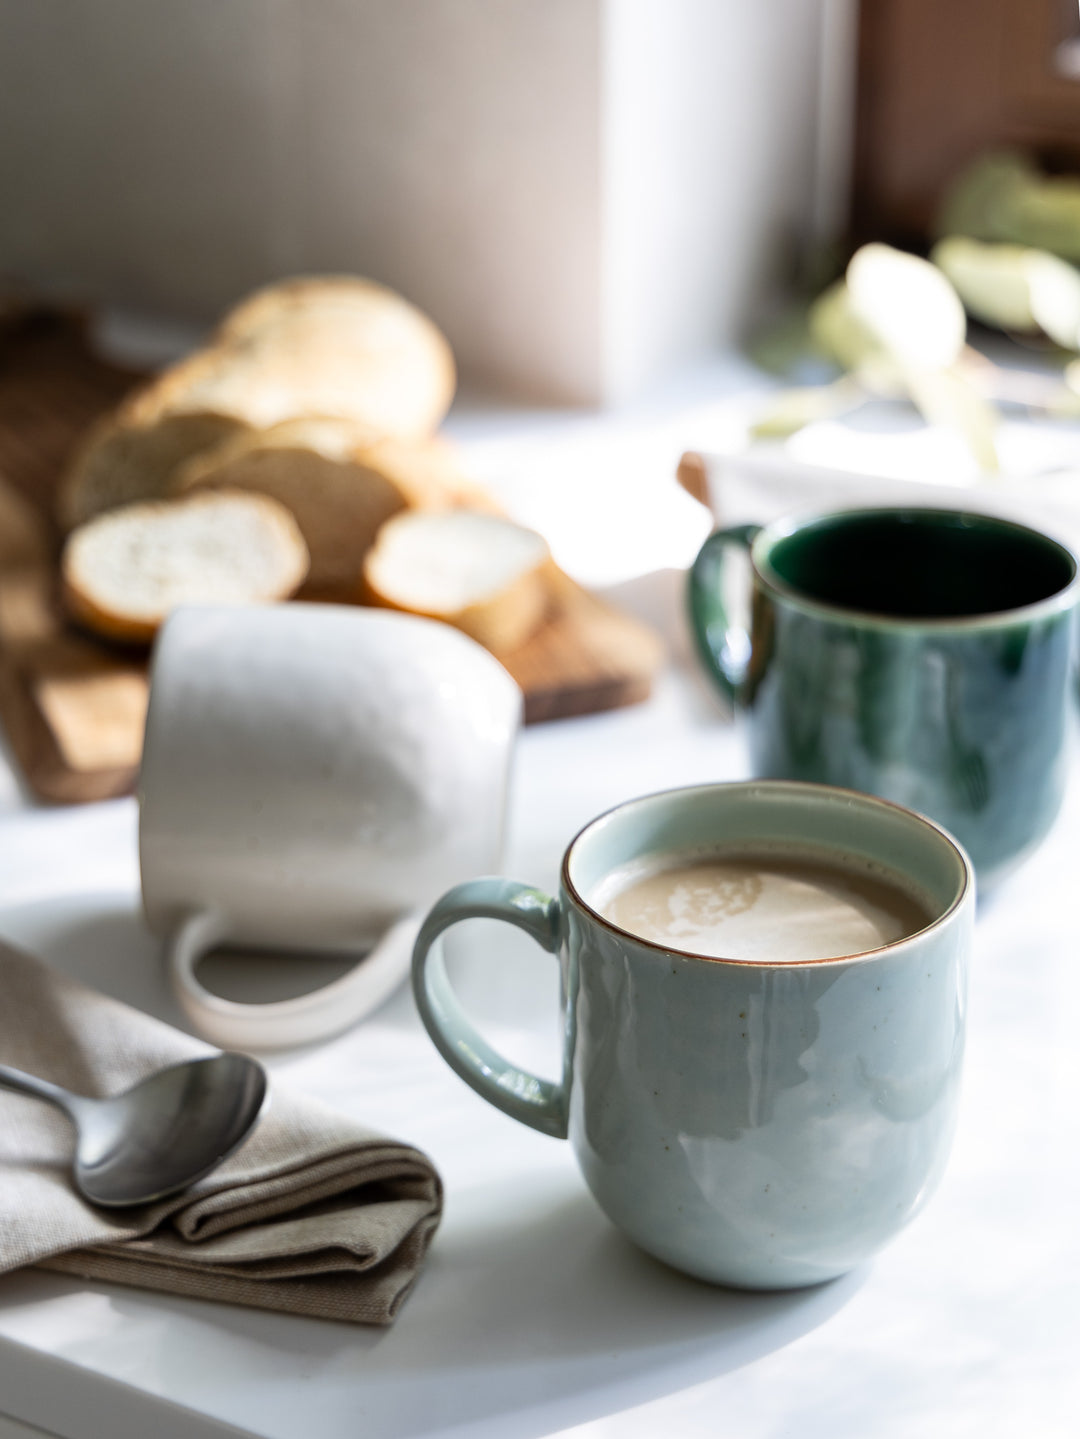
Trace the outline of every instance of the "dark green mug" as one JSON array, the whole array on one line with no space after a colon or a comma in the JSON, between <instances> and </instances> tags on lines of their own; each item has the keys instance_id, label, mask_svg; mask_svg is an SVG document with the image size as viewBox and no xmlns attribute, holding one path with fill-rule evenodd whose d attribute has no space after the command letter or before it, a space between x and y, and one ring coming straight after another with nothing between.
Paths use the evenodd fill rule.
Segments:
<instances>
[{"instance_id":1,"label":"dark green mug","mask_svg":"<svg viewBox=\"0 0 1080 1439\"><path fill-rule=\"evenodd\" d=\"M852 510L717 531L705 542L689 574L690 621L704 666L728 700L749 710L752 766L755 776L822 782L875 794L923 812L950 830L971 854L981 883L992 882L1026 856L1045 836L1061 803L1065 781L1067 704L1079 567L1071 550L1043 533L999 517L940 509L882 508ZM733 627L726 614L723 577L726 552L733 546L749 550L752 577L751 634Z\"/></svg>"}]
</instances>

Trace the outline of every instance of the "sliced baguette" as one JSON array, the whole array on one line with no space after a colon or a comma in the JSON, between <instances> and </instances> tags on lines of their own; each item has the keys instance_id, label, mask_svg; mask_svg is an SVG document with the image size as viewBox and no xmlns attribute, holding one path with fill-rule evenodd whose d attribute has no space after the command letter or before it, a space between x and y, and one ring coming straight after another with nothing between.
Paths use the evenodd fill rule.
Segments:
<instances>
[{"instance_id":1,"label":"sliced baguette","mask_svg":"<svg viewBox=\"0 0 1080 1439\"><path fill-rule=\"evenodd\" d=\"M61 558L62 591L67 610L77 622L109 638L130 642L149 642L170 611L181 603L229 603L279 600L290 597L302 584L308 568L307 550L295 520L285 507L265 496L214 491L177 500L137 503L105 514L77 529L68 539Z\"/></svg>"},{"instance_id":2,"label":"sliced baguette","mask_svg":"<svg viewBox=\"0 0 1080 1439\"><path fill-rule=\"evenodd\" d=\"M221 368L218 352L202 351L168 369L91 427L72 458L58 492L57 517L64 530L72 529L103 512L139 500L166 497L178 466L192 455L254 428L250 419L217 407L213 398L204 400Z\"/></svg>"},{"instance_id":3,"label":"sliced baguette","mask_svg":"<svg viewBox=\"0 0 1080 1439\"><path fill-rule=\"evenodd\" d=\"M307 415L330 415L353 421L380 435L415 437L429 435L445 415L453 395L456 375L449 346L432 322L396 293L371 282L342 276L287 281L259 292L226 317L213 346L175 365L137 392L92 431L69 467L58 501L58 516L68 529L113 506L166 495L182 462L227 438Z\"/></svg>"},{"instance_id":4,"label":"sliced baguette","mask_svg":"<svg viewBox=\"0 0 1080 1439\"><path fill-rule=\"evenodd\" d=\"M462 472L455 449L437 438L421 440L384 439L352 421L322 416L286 421L267 430L242 435L184 463L176 475L174 490L179 494L221 487L267 494L285 504L294 514L312 559L305 593L322 598L354 599L361 581L363 559L384 522L404 509L447 509L476 496Z\"/></svg>"},{"instance_id":5,"label":"sliced baguette","mask_svg":"<svg viewBox=\"0 0 1080 1439\"><path fill-rule=\"evenodd\" d=\"M497 515L461 510L438 514L404 513L385 523L364 562L364 591L367 602L449 622L497 653L515 649L539 627L548 606L550 561L548 546L539 535Z\"/></svg>"}]
</instances>

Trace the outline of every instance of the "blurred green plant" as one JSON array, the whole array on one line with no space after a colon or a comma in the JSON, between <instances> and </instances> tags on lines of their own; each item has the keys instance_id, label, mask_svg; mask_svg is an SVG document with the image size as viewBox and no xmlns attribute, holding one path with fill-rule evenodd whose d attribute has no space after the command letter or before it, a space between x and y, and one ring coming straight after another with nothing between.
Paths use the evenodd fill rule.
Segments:
<instances>
[{"instance_id":1,"label":"blurred green plant","mask_svg":"<svg viewBox=\"0 0 1080 1439\"><path fill-rule=\"evenodd\" d=\"M1080 176L1045 176L1027 156L1013 151L997 151L982 156L960 174L947 193L939 214L936 230L937 235L963 235L978 240L1009 243L1046 251L1067 261L1080 264Z\"/></svg>"},{"instance_id":2,"label":"blurred green plant","mask_svg":"<svg viewBox=\"0 0 1080 1439\"><path fill-rule=\"evenodd\" d=\"M807 423L849 411L868 397L909 398L931 424L949 424L962 433L982 469L992 472L999 468L995 443L996 413L958 367L965 345L965 314L958 295L944 274L928 261L876 242L862 247L852 258L843 279L830 286L809 308L808 331L816 350L839 366L841 378L815 390L784 391L771 399L750 429L755 438L787 436Z\"/></svg>"},{"instance_id":3,"label":"blurred green plant","mask_svg":"<svg viewBox=\"0 0 1080 1439\"><path fill-rule=\"evenodd\" d=\"M987 243L956 234L940 240L931 251L930 260L948 277L961 299L968 314L983 323L1003 330L1029 334L1042 333L1066 350L1080 350L1080 271L1055 255L1035 248L1008 243Z\"/></svg>"},{"instance_id":4,"label":"blurred green plant","mask_svg":"<svg viewBox=\"0 0 1080 1439\"><path fill-rule=\"evenodd\" d=\"M1046 177L1023 155L1002 151L982 157L959 177L947 196L938 223L939 238L928 261L880 243L866 244L853 256L843 277L826 288L811 305L755 345L753 357L775 371L806 372L808 354L832 366L827 382L778 392L765 404L751 428L753 438L784 438L810 423L844 414L871 397L909 398L929 423L947 425L961 434L982 471L993 474L999 467L996 439L999 403L1017 404L1054 417L1080 418L1080 358L1066 365L1061 375L1033 374L998 366L966 344L966 316L1009 333L1044 337L1068 355L1080 353L1080 270L1071 261L1080 261L1080 177Z\"/></svg>"}]
</instances>

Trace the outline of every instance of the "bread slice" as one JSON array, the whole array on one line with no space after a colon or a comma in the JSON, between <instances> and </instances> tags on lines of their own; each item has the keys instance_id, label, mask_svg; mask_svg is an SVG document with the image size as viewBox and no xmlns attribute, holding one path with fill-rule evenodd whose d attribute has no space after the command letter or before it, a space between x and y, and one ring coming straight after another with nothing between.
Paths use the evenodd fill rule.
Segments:
<instances>
[{"instance_id":1,"label":"bread slice","mask_svg":"<svg viewBox=\"0 0 1080 1439\"><path fill-rule=\"evenodd\" d=\"M449 346L434 324L399 295L372 282L345 276L287 281L265 289L241 304L223 323L213 345L170 368L122 404L114 414L92 431L70 466L59 496L58 516L67 529L112 506L167 494L180 464L228 438L308 415L329 415L352 421L376 434L412 438L430 435L447 412L454 393L455 371Z\"/></svg>"},{"instance_id":2,"label":"bread slice","mask_svg":"<svg viewBox=\"0 0 1080 1439\"><path fill-rule=\"evenodd\" d=\"M242 415L217 408L212 398L204 400L221 369L218 353L204 350L178 363L127 398L117 409L93 425L75 452L59 489L56 509L58 521L68 531L105 511L139 500L166 497L178 466L190 456L253 429L253 422Z\"/></svg>"},{"instance_id":3,"label":"bread slice","mask_svg":"<svg viewBox=\"0 0 1080 1439\"><path fill-rule=\"evenodd\" d=\"M138 503L105 514L72 532L61 557L62 590L67 610L78 622L104 636L128 642L149 642L170 611L179 604L253 602L286 599L300 587L308 568L307 548L292 516L282 505L266 496L215 491L178 500Z\"/></svg>"},{"instance_id":4,"label":"bread slice","mask_svg":"<svg viewBox=\"0 0 1080 1439\"><path fill-rule=\"evenodd\" d=\"M384 524L364 563L365 596L371 603L449 622L497 653L512 650L525 641L542 622L548 604L550 556L546 542L534 532L497 515L460 510L438 514L404 513Z\"/></svg>"},{"instance_id":5,"label":"bread slice","mask_svg":"<svg viewBox=\"0 0 1080 1439\"><path fill-rule=\"evenodd\" d=\"M363 559L384 522L403 509L447 509L476 494L463 476L455 449L438 438L418 440L382 439L357 422L324 416L285 421L266 430L242 435L184 463L175 477L176 494L221 487L267 494L287 505L295 517L312 557L306 592L312 596L355 600L361 580Z\"/></svg>"}]
</instances>

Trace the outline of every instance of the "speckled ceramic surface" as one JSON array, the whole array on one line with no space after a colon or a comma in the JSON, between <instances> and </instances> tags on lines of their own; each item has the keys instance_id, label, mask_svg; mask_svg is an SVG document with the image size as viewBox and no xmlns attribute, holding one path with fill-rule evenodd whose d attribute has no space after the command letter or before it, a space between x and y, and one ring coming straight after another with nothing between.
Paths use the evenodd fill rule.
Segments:
<instances>
[{"instance_id":1,"label":"speckled ceramic surface","mask_svg":"<svg viewBox=\"0 0 1080 1439\"><path fill-rule=\"evenodd\" d=\"M224 1045L300 1043L341 1029L379 1002L403 975L419 915L447 885L467 875L500 866L509 764L521 713L521 692L499 663L476 643L446 625L409 616L334 606L183 607L168 620L156 644L139 796L142 896L150 928L165 936L169 963L185 1011L205 1035ZM198 983L198 956L220 942L303 950L377 948L342 981L294 1000L251 1006L217 998Z\"/></svg>"},{"instance_id":2,"label":"speckled ceramic surface","mask_svg":"<svg viewBox=\"0 0 1080 1439\"><path fill-rule=\"evenodd\" d=\"M592 1193L613 1221L643 1248L678 1268L710 1281L755 1289L808 1285L843 1273L875 1253L919 1211L943 1171L955 1123L965 1026L967 969L974 910L974 877L967 857L943 831L898 806L849 792L802 784L751 782L672 791L627 803L588 825L566 851L558 899L511 881L485 878L457 887L436 904L421 930L414 957L414 988L423 1021L446 1060L477 1092L508 1114L555 1137L569 1136ZM593 911L587 898L605 876L630 860L716 845L796 844L824 860L855 856L914 883L932 902L928 927L894 944L854 957L812 962L743 962L702 958L662 948L617 929ZM507 1063L477 1033L451 989L435 938L458 920L476 915L505 919L560 956L563 976L564 1071L558 1081L541 1080Z\"/></svg>"},{"instance_id":3,"label":"speckled ceramic surface","mask_svg":"<svg viewBox=\"0 0 1080 1439\"><path fill-rule=\"evenodd\" d=\"M690 573L690 614L702 663L727 698L749 710L752 767L755 775L838 784L880 795L928 814L956 835L971 855L982 885L995 882L1042 841L1060 807L1065 781L1067 701L1078 585L1076 560L1066 547L1028 527L990 516L932 509L857 510L719 531L707 540ZM752 573L752 625L750 639L729 627L723 591L723 554L732 547L749 549Z\"/></svg>"}]
</instances>

